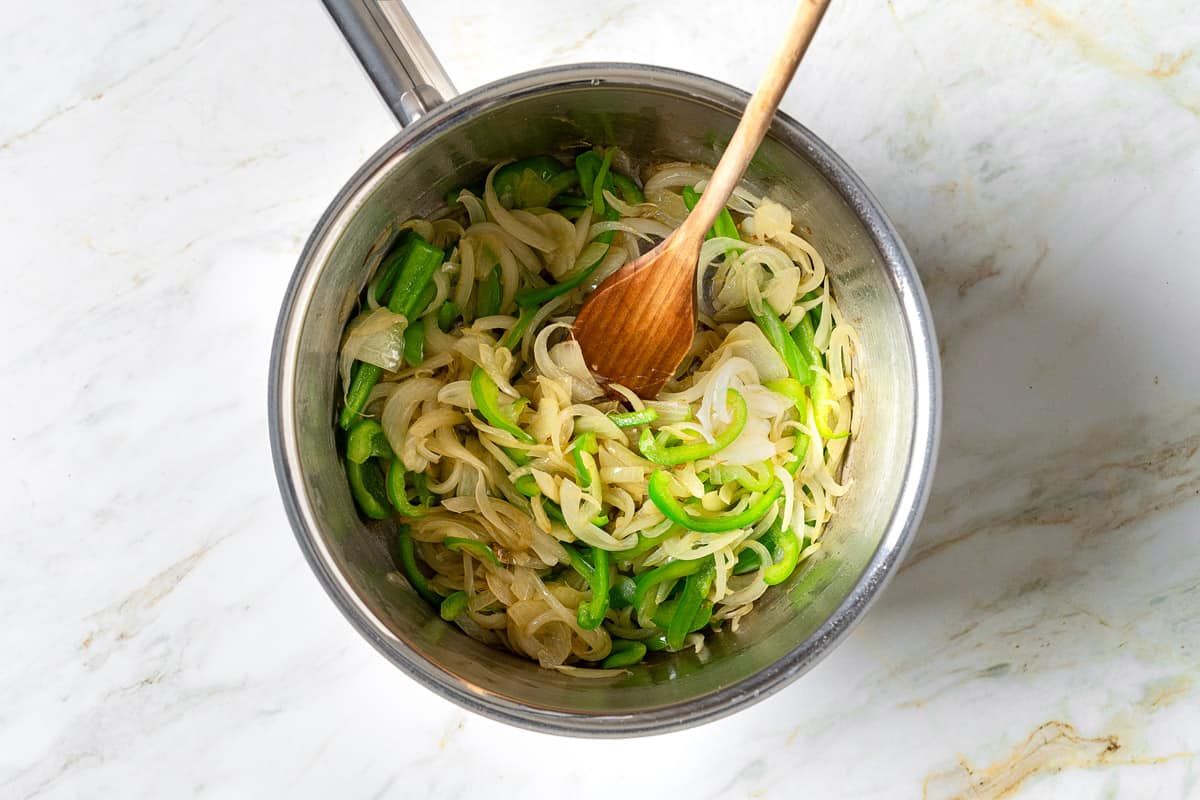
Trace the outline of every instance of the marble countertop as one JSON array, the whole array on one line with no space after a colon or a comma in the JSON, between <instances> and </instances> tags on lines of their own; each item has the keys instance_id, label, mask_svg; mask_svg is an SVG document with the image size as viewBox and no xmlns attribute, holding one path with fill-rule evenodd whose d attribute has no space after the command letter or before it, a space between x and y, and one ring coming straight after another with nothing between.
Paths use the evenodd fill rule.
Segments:
<instances>
[{"instance_id":1,"label":"marble countertop","mask_svg":"<svg viewBox=\"0 0 1200 800\"><path fill-rule=\"evenodd\" d=\"M590 743L517 731L464 712L404 679L343 621L301 558L278 500L266 436L266 370L277 307L302 244L327 202L356 167L396 129L317 1L150 3L100 0L81 12L59 3L10 4L0 27L0 231L6 269L0 304L3 434L0 438L0 797L329 797L606 796L631 789L707 798L1200 797L1200 556L1200 226L1200 15L1178 0L843 0L835 4L783 106L844 155L889 209L922 272L943 345L946 411L939 473L925 522L902 570L866 619L830 657L781 694L719 723L655 739ZM497 4L412 0L410 8L461 90L524 69L579 60L652 61L752 87L791 4L774 0L734 14L729 3L524 1Z\"/></svg>"}]
</instances>

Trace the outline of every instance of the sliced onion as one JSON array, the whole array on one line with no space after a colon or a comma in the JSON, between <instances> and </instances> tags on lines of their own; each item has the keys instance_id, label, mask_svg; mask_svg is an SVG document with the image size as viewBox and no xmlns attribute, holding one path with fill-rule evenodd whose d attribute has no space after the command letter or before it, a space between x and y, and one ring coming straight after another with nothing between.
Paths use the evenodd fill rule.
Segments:
<instances>
[{"instance_id":1,"label":"sliced onion","mask_svg":"<svg viewBox=\"0 0 1200 800\"><path fill-rule=\"evenodd\" d=\"M403 315L393 313L384 306L361 315L348 325L339 354L339 371L344 387L349 388L351 367L356 359L391 371L396 370L403 358L404 339L403 335L407 322Z\"/></svg>"}]
</instances>

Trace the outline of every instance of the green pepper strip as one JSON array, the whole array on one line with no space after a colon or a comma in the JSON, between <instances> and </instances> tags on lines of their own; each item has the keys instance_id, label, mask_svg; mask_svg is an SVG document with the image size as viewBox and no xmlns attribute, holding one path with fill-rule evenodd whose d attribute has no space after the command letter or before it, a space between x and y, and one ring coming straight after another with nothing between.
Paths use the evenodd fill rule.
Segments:
<instances>
[{"instance_id":1,"label":"green pepper strip","mask_svg":"<svg viewBox=\"0 0 1200 800\"><path fill-rule=\"evenodd\" d=\"M533 497L541 493L540 489L535 478L531 475L524 475L519 477L513 482L517 492L527 497Z\"/></svg>"},{"instance_id":2,"label":"green pepper strip","mask_svg":"<svg viewBox=\"0 0 1200 800\"><path fill-rule=\"evenodd\" d=\"M381 305L386 305L392 287L411 249L413 238L417 236L411 229L405 229L399 236L393 245L393 249L382 261L378 269L379 279L376 283L375 290L375 301Z\"/></svg>"},{"instance_id":3,"label":"green pepper strip","mask_svg":"<svg viewBox=\"0 0 1200 800\"><path fill-rule=\"evenodd\" d=\"M717 237L736 239L740 239L739 233L728 209L723 207L712 227L706 234L705 238L709 239ZM702 193L698 193L691 187L684 187L682 191L683 199L688 210L693 210Z\"/></svg>"},{"instance_id":4,"label":"green pepper strip","mask_svg":"<svg viewBox=\"0 0 1200 800\"><path fill-rule=\"evenodd\" d=\"M401 314L410 321L425 288L436 269L443 263L445 253L414 234L406 241L404 260L391 292L387 307L394 313ZM353 374L339 422L343 430L348 430L363 410L372 389L382 375L382 368L372 364L360 363Z\"/></svg>"},{"instance_id":5,"label":"green pepper strip","mask_svg":"<svg viewBox=\"0 0 1200 800\"><path fill-rule=\"evenodd\" d=\"M831 400L830 395L832 387L829 380L822 375L817 375L812 388L812 395L816 425L819 433L824 439L843 438L849 433L836 434L829 425L827 409ZM823 364L824 360L813 342L813 332L811 323L806 315L793 331L793 336L797 337L801 349L806 351L815 362Z\"/></svg>"},{"instance_id":6,"label":"green pepper strip","mask_svg":"<svg viewBox=\"0 0 1200 800\"><path fill-rule=\"evenodd\" d=\"M764 383L765 387L791 399L802 421L806 419L807 400L804 386L794 379L788 378ZM808 435L796 430L794 432L796 439L793 449L793 460L783 466L792 475L796 474L806 458L810 439Z\"/></svg>"},{"instance_id":7,"label":"green pepper strip","mask_svg":"<svg viewBox=\"0 0 1200 800\"><path fill-rule=\"evenodd\" d=\"M668 600L659 606L653 616L653 622L661 628L666 629L674 618L678 605L678 600ZM711 603L704 603L693 619L688 633L698 631L711 621L713 608Z\"/></svg>"},{"instance_id":8,"label":"green pepper strip","mask_svg":"<svg viewBox=\"0 0 1200 800\"><path fill-rule=\"evenodd\" d=\"M377 365L364 362L356 362L351 377L350 387L347 391L345 403L339 419L339 424L344 430L348 430L357 418L365 406L371 390L381 377L383 370Z\"/></svg>"},{"instance_id":9,"label":"green pepper strip","mask_svg":"<svg viewBox=\"0 0 1200 800\"><path fill-rule=\"evenodd\" d=\"M836 434L829 423L827 409L830 402L831 384L826 378L819 377L813 388L814 417L818 431L826 441L837 438L845 438L849 433Z\"/></svg>"},{"instance_id":10,"label":"green pepper strip","mask_svg":"<svg viewBox=\"0 0 1200 800\"><path fill-rule=\"evenodd\" d=\"M592 580L592 574L593 570L592 566L584 557L577 548L570 544L564 543L560 543L567 555L570 566L582 577L590 584Z\"/></svg>"},{"instance_id":11,"label":"green pepper strip","mask_svg":"<svg viewBox=\"0 0 1200 800\"><path fill-rule=\"evenodd\" d=\"M831 387L829 381L821 375L816 374L815 370L809 370L814 375L812 391L815 417L818 431L824 439L829 439L837 436L829 425L827 414L824 410L829 402ZM790 334L809 365L824 365L825 361L814 341L815 331L812 321L806 313Z\"/></svg>"},{"instance_id":12,"label":"green pepper strip","mask_svg":"<svg viewBox=\"0 0 1200 800\"><path fill-rule=\"evenodd\" d=\"M416 489L417 496L421 504L428 506L432 506L436 499L435 495L429 489L427 485L427 479L425 473L416 473L412 475L414 488Z\"/></svg>"},{"instance_id":13,"label":"green pepper strip","mask_svg":"<svg viewBox=\"0 0 1200 800\"><path fill-rule=\"evenodd\" d=\"M763 579L767 585L775 585L783 582L793 573L798 563L801 550L799 538L795 533L787 531L781 531L775 538L775 542L782 551L781 556L776 558L773 564L764 570Z\"/></svg>"},{"instance_id":14,"label":"green pepper strip","mask_svg":"<svg viewBox=\"0 0 1200 800\"><path fill-rule=\"evenodd\" d=\"M607 184L612 182L609 175L613 159L617 148L611 147L605 150L604 156L593 183L592 198L594 213L603 214L607 208L603 196L603 191Z\"/></svg>"},{"instance_id":15,"label":"green pepper strip","mask_svg":"<svg viewBox=\"0 0 1200 800\"><path fill-rule=\"evenodd\" d=\"M574 463L579 481L579 485L583 488L588 488L592 485L594 478L591 470L583 457L584 453L595 454L599 452L595 432L588 431L583 433L576 439L571 448Z\"/></svg>"},{"instance_id":16,"label":"green pepper strip","mask_svg":"<svg viewBox=\"0 0 1200 800\"><path fill-rule=\"evenodd\" d=\"M700 560L703 564L700 570L686 578L683 592L680 597L674 614L667 629L667 641L672 650L681 649L685 638L691 630L695 619L701 613L701 608L711 588L715 575L715 561L713 555Z\"/></svg>"},{"instance_id":17,"label":"green pepper strip","mask_svg":"<svg viewBox=\"0 0 1200 800\"><path fill-rule=\"evenodd\" d=\"M396 458L391 461L388 466L386 480L386 496L390 503L403 517L416 518L422 517L429 513L429 505L423 504L414 504L408 499L406 481L407 473L400 459Z\"/></svg>"},{"instance_id":18,"label":"green pepper strip","mask_svg":"<svg viewBox=\"0 0 1200 800\"><path fill-rule=\"evenodd\" d=\"M400 568L414 590L423 598L433 606L440 607L443 597L431 587L425 577L420 571L416 559L415 544L406 526L402 525L398 529L397 533L399 545L398 550Z\"/></svg>"},{"instance_id":19,"label":"green pepper strip","mask_svg":"<svg viewBox=\"0 0 1200 800\"><path fill-rule=\"evenodd\" d=\"M544 155L516 161L500 168L493 178L493 187L501 204L508 208L546 207L559 194L575 185L579 176L553 157Z\"/></svg>"},{"instance_id":20,"label":"green pepper strip","mask_svg":"<svg viewBox=\"0 0 1200 800\"><path fill-rule=\"evenodd\" d=\"M575 289L587 281L604 260L608 253L606 249L591 263L563 281L543 287L523 290L516 295L516 303L522 307L538 307L552 299ZM596 237L595 242L607 245L612 243L615 231L606 231ZM611 221L619 220L619 213L614 209L608 209L604 214L604 220Z\"/></svg>"},{"instance_id":21,"label":"green pepper strip","mask_svg":"<svg viewBox=\"0 0 1200 800\"><path fill-rule=\"evenodd\" d=\"M460 615L466 608L469 601L469 597L465 591L460 590L454 592L449 595L441 602L439 611L441 618L447 621L452 621Z\"/></svg>"},{"instance_id":22,"label":"green pepper strip","mask_svg":"<svg viewBox=\"0 0 1200 800\"><path fill-rule=\"evenodd\" d=\"M404 361L414 367L422 363L424 356L425 328L419 321L405 328L404 337Z\"/></svg>"},{"instance_id":23,"label":"green pepper strip","mask_svg":"<svg viewBox=\"0 0 1200 800\"><path fill-rule=\"evenodd\" d=\"M664 629L671 626L671 622L679 606L679 600L669 600L659 606L654 615L654 624ZM691 617L691 624L688 628L688 633L694 633L713 621L713 603L706 602L702 604L696 615Z\"/></svg>"},{"instance_id":24,"label":"green pepper strip","mask_svg":"<svg viewBox=\"0 0 1200 800\"><path fill-rule=\"evenodd\" d=\"M731 573L738 576L758 570L761 566L762 560L760 555L756 551L746 548L739 552L737 560Z\"/></svg>"},{"instance_id":25,"label":"green pepper strip","mask_svg":"<svg viewBox=\"0 0 1200 800\"><path fill-rule=\"evenodd\" d=\"M615 609L621 609L629 607L633 605L636 594L636 584L633 578L627 575L623 575L618 577L611 587L609 595L610 599L610 606Z\"/></svg>"},{"instance_id":26,"label":"green pepper strip","mask_svg":"<svg viewBox=\"0 0 1200 800\"><path fill-rule=\"evenodd\" d=\"M661 651L666 650L668 646L665 632L660 632L642 641L649 651Z\"/></svg>"},{"instance_id":27,"label":"green pepper strip","mask_svg":"<svg viewBox=\"0 0 1200 800\"><path fill-rule=\"evenodd\" d=\"M473 399L482 416L492 425L506 431L521 441L531 444L537 442L534 438L514 423L499 406L499 390L496 384L481 367L476 366L472 372L470 386ZM501 347L512 350L523 335L536 313L536 309L523 309L517 320L500 342ZM505 450L516 460L511 450Z\"/></svg>"},{"instance_id":28,"label":"green pepper strip","mask_svg":"<svg viewBox=\"0 0 1200 800\"><path fill-rule=\"evenodd\" d=\"M776 542L781 530L781 525L778 520L756 540L766 548L771 556L772 564L777 563L782 560L784 554L781 546ZM739 575L754 571L760 568L762 561L761 556L753 549L745 548L739 554L733 570L733 574Z\"/></svg>"},{"instance_id":29,"label":"green pepper strip","mask_svg":"<svg viewBox=\"0 0 1200 800\"><path fill-rule=\"evenodd\" d=\"M772 556L772 563L764 573L764 580L769 586L784 582L794 571L799 562L799 557L806 545L807 539L801 541L793 534L782 531L780 523L777 522L757 540L766 547ZM762 562L758 553L750 549L743 549L739 555L732 574L740 575L760 569Z\"/></svg>"},{"instance_id":30,"label":"green pepper strip","mask_svg":"<svg viewBox=\"0 0 1200 800\"><path fill-rule=\"evenodd\" d=\"M413 236L411 248L394 286L387 307L394 313L401 314L411 320L418 307L422 295L434 272L442 265L445 256L444 251L431 245L418 236Z\"/></svg>"},{"instance_id":31,"label":"green pepper strip","mask_svg":"<svg viewBox=\"0 0 1200 800\"><path fill-rule=\"evenodd\" d=\"M693 515L671 494L670 487L672 478L670 472L659 469L649 477L648 492L650 499L667 518L689 530L711 533L728 531L749 526L761 519L779 498L783 488L782 482L776 479L768 490L764 492L741 512L726 515L708 516Z\"/></svg>"},{"instance_id":32,"label":"green pepper strip","mask_svg":"<svg viewBox=\"0 0 1200 800\"><path fill-rule=\"evenodd\" d=\"M472 397L481 415L492 425L509 433L519 440L531 444L536 442L535 438L509 419L501 408L499 402L499 390L496 384L481 367L476 366L469 381Z\"/></svg>"},{"instance_id":33,"label":"green pepper strip","mask_svg":"<svg viewBox=\"0 0 1200 800\"><path fill-rule=\"evenodd\" d=\"M791 331L791 336L801 356L805 360L807 369L812 372L811 367L815 365L823 365L823 360L821 354L814 341L815 331L811 320L806 313Z\"/></svg>"},{"instance_id":34,"label":"green pepper strip","mask_svg":"<svg viewBox=\"0 0 1200 800\"><path fill-rule=\"evenodd\" d=\"M602 623L609 605L611 553L600 548L592 547L590 551L592 562L590 564L574 546L563 543L563 548L566 552L571 566L589 585L592 591L592 598L586 603L580 605L577 612L577 621L583 629L594 629Z\"/></svg>"},{"instance_id":35,"label":"green pepper strip","mask_svg":"<svg viewBox=\"0 0 1200 800\"><path fill-rule=\"evenodd\" d=\"M565 525L566 523L559 504L548 498L544 498L543 503L543 508L547 515L550 519L559 523Z\"/></svg>"},{"instance_id":36,"label":"green pepper strip","mask_svg":"<svg viewBox=\"0 0 1200 800\"><path fill-rule=\"evenodd\" d=\"M480 561L486 561L498 567L503 567L503 564L493 551L486 543L473 539L462 537L447 536L443 541L446 548L453 552L466 552L477 557Z\"/></svg>"},{"instance_id":37,"label":"green pepper strip","mask_svg":"<svg viewBox=\"0 0 1200 800\"><path fill-rule=\"evenodd\" d=\"M733 417L730 423L721 433L716 435L713 444L706 441L674 446L665 446L657 439L649 428L643 429L638 445L641 454L649 460L661 465L669 466L690 462L713 455L733 443L744 429L748 416L748 410L744 399L740 393L733 389L728 389L727 400L733 411Z\"/></svg>"},{"instance_id":38,"label":"green pepper strip","mask_svg":"<svg viewBox=\"0 0 1200 800\"><path fill-rule=\"evenodd\" d=\"M383 476L378 466L369 460L359 464L346 457L344 462L351 493L360 508L366 516L372 519L387 519L391 513L387 505L387 498Z\"/></svg>"},{"instance_id":39,"label":"green pepper strip","mask_svg":"<svg viewBox=\"0 0 1200 800\"><path fill-rule=\"evenodd\" d=\"M656 420L658 417L657 411L652 408L646 408L641 410L621 413L612 413L607 415L610 420L619 428L625 428L638 426L648 424Z\"/></svg>"},{"instance_id":40,"label":"green pepper strip","mask_svg":"<svg viewBox=\"0 0 1200 800\"><path fill-rule=\"evenodd\" d=\"M652 602L651 593L660 584L666 582L673 582L681 578L691 575L701 569L703 559L696 560L677 560L669 562L640 575L635 580L636 587L634 599L634 605L640 621L650 622L652 615Z\"/></svg>"},{"instance_id":41,"label":"green pepper strip","mask_svg":"<svg viewBox=\"0 0 1200 800\"><path fill-rule=\"evenodd\" d=\"M512 459L517 466L523 466L529 463L532 459L528 454L515 448L501 446L501 448L510 459Z\"/></svg>"},{"instance_id":42,"label":"green pepper strip","mask_svg":"<svg viewBox=\"0 0 1200 800\"><path fill-rule=\"evenodd\" d=\"M488 273L479 286L476 307L476 317L483 317L492 316L500 312L501 292L499 269L493 267Z\"/></svg>"},{"instance_id":43,"label":"green pepper strip","mask_svg":"<svg viewBox=\"0 0 1200 800\"><path fill-rule=\"evenodd\" d=\"M412 315L408 318L411 320L410 325L416 322L416 320L424 316L437 293L437 288L435 284L430 282L423 289L416 303Z\"/></svg>"},{"instance_id":44,"label":"green pepper strip","mask_svg":"<svg viewBox=\"0 0 1200 800\"><path fill-rule=\"evenodd\" d=\"M748 468L743 466L735 467L734 478L743 488L751 492L764 491L770 488L772 477L772 467L768 460L762 463L761 477L751 472Z\"/></svg>"},{"instance_id":45,"label":"green pepper strip","mask_svg":"<svg viewBox=\"0 0 1200 800\"><path fill-rule=\"evenodd\" d=\"M581 211L582 209L590 207L590 201L581 196L571 195L563 195L556 199L554 208L563 212L567 210ZM578 173L576 173L576 183L578 180Z\"/></svg>"},{"instance_id":46,"label":"green pepper strip","mask_svg":"<svg viewBox=\"0 0 1200 800\"><path fill-rule=\"evenodd\" d=\"M576 171L579 178L579 185L584 197L590 201L592 197L595 179L603 158L593 150L588 150L576 156L575 163Z\"/></svg>"},{"instance_id":47,"label":"green pepper strip","mask_svg":"<svg viewBox=\"0 0 1200 800\"><path fill-rule=\"evenodd\" d=\"M442 305L437 314L437 323L439 328L444 332L448 332L453 326L459 315L459 310L457 304L452 301L446 301Z\"/></svg>"},{"instance_id":48,"label":"green pepper strip","mask_svg":"<svg viewBox=\"0 0 1200 800\"><path fill-rule=\"evenodd\" d=\"M378 457L390 459L394 456L380 423L372 419L362 419L351 429L347 438L346 457L353 462L360 465L366 462L369 458Z\"/></svg>"},{"instance_id":49,"label":"green pepper strip","mask_svg":"<svg viewBox=\"0 0 1200 800\"><path fill-rule=\"evenodd\" d=\"M789 334L782 322L768 302L763 300L763 313L752 314L756 323L782 358L792 378L805 385L812 384L814 374L796 341Z\"/></svg>"},{"instance_id":50,"label":"green pepper strip","mask_svg":"<svg viewBox=\"0 0 1200 800\"><path fill-rule=\"evenodd\" d=\"M591 586L592 596L590 600L580 605L577 614L577 621L582 629L591 630L599 627L604 621L609 605L611 553L599 547L591 547L593 566L590 576L585 576Z\"/></svg>"},{"instance_id":51,"label":"green pepper strip","mask_svg":"<svg viewBox=\"0 0 1200 800\"><path fill-rule=\"evenodd\" d=\"M612 649L610 653L601 663L601 667L607 669L628 667L637 664L643 660L647 651L646 645L642 642L630 640L614 639L612 643Z\"/></svg>"},{"instance_id":52,"label":"green pepper strip","mask_svg":"<svg viewBox=\"0 0 1200 800\"><path fill-rule=\"evenodd\" d=\"M636 205L645 202L645 197L642 191L632 179L620 173L612 172L611 174L614 185L625 204Z\"/></svg>"},{"instance_id":53,"label":"green pepper strip","mask_svg":"<svg viewBox=\"0 0 1200 800\"><path fill-rule=\"evenodd\" d=\"M521 339L528 328L537 312L537 309L522 309L516 321L502 339L500 345L511 351Z\"/></svg>"}]
</instances>

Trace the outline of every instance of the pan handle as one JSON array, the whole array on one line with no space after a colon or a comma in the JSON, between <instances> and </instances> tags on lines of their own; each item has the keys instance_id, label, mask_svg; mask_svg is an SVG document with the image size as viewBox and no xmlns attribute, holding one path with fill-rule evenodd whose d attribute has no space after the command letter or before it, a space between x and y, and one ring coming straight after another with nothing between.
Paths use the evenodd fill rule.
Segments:
<instances>
[{"instance_id":1,"label":"pan handle","mask_svg":"<svg viewBox=\"0 0 1200 800\"><path fill-rule=\"evenodd\" d=\"M457 94L449 77L400 0L323 0L325 6L387 105L403 128Z\"/></svg>"}]
</instances>

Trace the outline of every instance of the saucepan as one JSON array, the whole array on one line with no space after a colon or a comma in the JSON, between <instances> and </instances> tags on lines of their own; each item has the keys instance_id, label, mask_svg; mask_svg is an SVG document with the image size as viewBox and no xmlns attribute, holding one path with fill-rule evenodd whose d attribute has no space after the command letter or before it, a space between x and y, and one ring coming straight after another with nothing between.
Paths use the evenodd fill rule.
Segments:
<instances>
[{"instance_id":1,"label":"saucepan","mask_svg":"<svg viewBox=\"0 0 1200 800\"><path fill-rule=\"evenodd\" d=\"M269 415L271 442L279 485L298 543L327 593L353 626L401 671L445 698L490 718L545 732L598 737L659 733L713 720L768 696L805 672L847 635L895 571L922 515L934 467L940 419L939 366L934 331L917 273L895 229L861 180L832 149L792 118L778 114L744 181L792 210L805 235L824 255L840 306L862 339L856 391L864 422L846 463L852 487L827 531L823 554L764 597L738 627L713 636L702 653L661 654L617 677L585 679L551 670L476 642L442 619L397 576L388 545L391 522L364 523L356 512L335 445L336 358L340 337L365 278L369 251L396 222L433 211L450 188L473 184L497 161L545 153L569 155L588 145L618 146L642 167L670 160L715 164L749 96L744 91L699 75L641 64L587 63L525 72L459 95L401 4L392 0L325 0L325 5L403 129L369 158L332 201L304 248L281 308L270 368Z\"/></svg>"}]
</instances>

